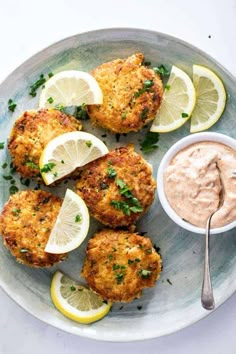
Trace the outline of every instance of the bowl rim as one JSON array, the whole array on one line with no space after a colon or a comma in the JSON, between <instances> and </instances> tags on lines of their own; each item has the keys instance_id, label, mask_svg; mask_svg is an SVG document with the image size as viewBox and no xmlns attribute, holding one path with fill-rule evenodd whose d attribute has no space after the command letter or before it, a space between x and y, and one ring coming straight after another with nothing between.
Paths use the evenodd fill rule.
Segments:
<instances>
[{"instance_id":1,"label":"bowl rim","mask_svg":"<svg viewBox=\"0 0 236 354\"><path fill-rule=\"evenodd\" d=\"M171 160L178 152L191 145L198 142L209 141L218 142L222 144L226 145L236 150L236 140L233 138L221 133L213 132L202 132L189 135L176 142L166 153L162 159L158 169L157 176L157 183L158 187L157 190L159 199L161 204L163 208L167 214L176 224L185 229L191 232L199 234L205 234L205 228L201 228L191 224L181 218L174 210L169 203L166 196L164 189L164 173ZM236 227L236 220L219 228L211 229L211 234L217 234L225 232L230 230Z\"/></svg>"}]
</instances>

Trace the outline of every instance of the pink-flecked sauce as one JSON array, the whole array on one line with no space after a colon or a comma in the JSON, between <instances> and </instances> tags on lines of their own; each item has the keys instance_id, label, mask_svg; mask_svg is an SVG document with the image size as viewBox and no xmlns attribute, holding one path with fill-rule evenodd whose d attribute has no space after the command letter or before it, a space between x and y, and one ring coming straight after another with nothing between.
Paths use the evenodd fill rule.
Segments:
<instances>
[{"instance_id":1,"label":"pink-flecked sauce","mask_svg":"<svg viewBox=\"0 0 236 354\"><path fill-rule=\"evenodd\" d=\"M164 187L165 193L170 205L181 218L194 225L200 227L205 228L208 217L216 210L220 203L222 183L224 187L224 205L213 215L211 223L212 228L220 227L230 223L236 220L236 151L226 145L216 142L207 141L193 144L177 153L171 161L166 170L164 176Z\"/></svg>"}]
</instances>

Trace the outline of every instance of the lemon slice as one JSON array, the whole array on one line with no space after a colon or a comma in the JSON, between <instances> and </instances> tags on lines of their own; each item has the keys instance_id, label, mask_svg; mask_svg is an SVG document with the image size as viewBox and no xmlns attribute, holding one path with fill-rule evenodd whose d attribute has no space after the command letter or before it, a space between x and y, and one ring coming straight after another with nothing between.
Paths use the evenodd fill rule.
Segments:
<instances>
[{"instance_id":1,"label":"lemon slice","mask_svg":"<svg viewBox=\"0 0 236 354\"><path fill-rule=\"evenodd\" d=\"M171 71L164 93L162 102L159 110L155 118L151 127L151 132L169 132L174 130L182 126L190 117L194 108L196 100L196 96L194 87L192 82L190 78L184 71L180 69L173 65Z\"/></svg>"},{"instance_id":2,"label":"lemon slice","mask_svg":"<svg viewBox=\"0 0 236 354\"><path fill-rule=\"evenodd\" d=\"M108 150L105 144L95 136L89 133L78 131L65 133L59 136L50 141L46 146L43 151L40 158L39 165L42 176L46 185L48 185L68 175L78 167L80 167L108 153Z\"/></svg>"},{"instance_id":3,"label":"lemon slice","mask_svg":"<svg viewBox=\"0 0 236 354\"><path fill-rule=\"evenodd\" d=\"M221 80L215 73L208 69L202 66L197 65L193 65L193 83L196 91L197 99L196 105L191 118L191 126L190 130L192 134L193 133L208 129L219 120L224 110L226 102L226 94L224 86Z\"/></svg>"},{"instance_id":4,"label":"lemon slice","mask_svg":"<svg viewBox=\"0 0 236 354\"><path fill-rule=\"evenodd\" d=\"M52 76L46 83L44 89L42 89L39 101L39 108L51 108L57 106L79 106L83 104L102 104L103 100L103 95L102 91L94 77L88 73L80 71L72 70L67 71L63 71Z\"/></svg>"},{"instance_id":5,"label":"lemon slice","mask_svg":"<svg viewBox=\"0 0 236 354\"><path fill-rule=\"evenodd\" d=\"M87 235L89 228L89 221L90 223L89 215L87 207L82 198L75 193L69 189L67 189L64 199L55 223L50 234L47 244L45 248L45 252L56 254L66 253L78 247L83 241Z\"/></svg>"},{"instance_id":6,"label":"lemon slice","mask_svg":"<svg viewBox=\"0 0 236 354\"><path fill-rule=\"evenodd\" d=\"M107 303L103 301L103 299L92 291L82 286L59 271L54 274L51 284L51 297L53 302L55 306L62 314L71 319L78 322L86 324L94 322L99 320L105 316L109 311L111 307L111 303Z\"/></svg>"}]
</instances>

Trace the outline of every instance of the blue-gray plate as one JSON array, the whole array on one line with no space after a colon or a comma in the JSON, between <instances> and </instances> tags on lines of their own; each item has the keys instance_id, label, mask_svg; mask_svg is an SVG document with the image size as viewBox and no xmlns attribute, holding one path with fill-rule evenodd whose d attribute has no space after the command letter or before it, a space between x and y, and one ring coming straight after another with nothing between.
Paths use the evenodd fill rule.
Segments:
<instances>
[{"instance_id":1,"label":"blue-gray plate","mask_svg":"<svg viewBox=\"0 0 236 354\"><path fill-rule=\"evenodd\" d=\"M156 196L156 200L148 212L137 225L138 232L146 232L160 249L163 259L163 271L160 279L154 288L145 290L142 297L129 304L115 304L111 312L103 319L90 325L83 325L69 320L54 308L50 296L50 283L53 272L58 269L79 280L81 268L84 260L87 241L99 225L92 219L89 236L80 248L70 253L68 260L50 269L32 269L17 263L4 246L0 243L0 285L19 305L42 321L76 335L107 341L133 341L157 337L171 333L187 326L206 316L209 312L202 308L200 299L203 268L204 240L203 235L193 234L177 226L167 217ZM151 67L163 64L170 69L173 64L184 70L191 76L193 64L203 65L215 71L223 80L227 93L227 106L222 118L210 129L236 138L236 89L235 80L229 72L208 55L194 47L178 39L157 32L135 29L105 29L77 35L58 42L35 55L14 71L0 86L0 141L6 141L16 118L24 110L37 108L39 94L34 98L29 97L29 87L42 73L57 72L68 69L88 71L100 64L118 58L124 58L136 52L144 53L146 62L151 62ZM211 268L216 308L232 295L236 289L236 232L232 230L227 233L213 236L211 242ZM176 131L161 135L158 149L144 156L153 166L155 177L161 159L171 145L189 133L189 122ZM101 129L94 129L87 121L85 129L105 140L110 149L131 142L135 143L137 152L140 152L140 142L146 133L147 127L140 133L132 133L121 137L118 143L116 137L108 134L106 138L101 137L105 132ZM8 169L1 168L0 182L0 208L9 198L9 181L4 180L2 175L8 173ZM16 111L12 113L8 111L7 103L9 98L13 98L17 103ZM0 150L0 166L10 158L7 149ZM33 182L29 187L22 186L18 177L14 176L19 189L34 188ZM63 195L66 185L52 189L55 193Z\"/></svg>"}]
</instances>

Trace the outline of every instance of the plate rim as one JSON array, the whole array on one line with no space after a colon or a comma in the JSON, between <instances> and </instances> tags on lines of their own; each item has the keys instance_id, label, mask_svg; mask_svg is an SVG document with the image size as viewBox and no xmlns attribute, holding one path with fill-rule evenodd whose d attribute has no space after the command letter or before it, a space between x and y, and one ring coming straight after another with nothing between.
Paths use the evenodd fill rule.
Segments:
<instances>
[{"instance_id":1,"label":"plate rim","mask_svg":"<svg viewBox=\"0 0 236 354\"><path fill-rule=\"evenodd\" d=\"M34 312L26 303L19 300L17 294L11 292L8 288L7 284L0 279L0 288L19 306L31 315L46 324L48 324L62 331L76 335L80 337L106 342L117 342L115 343L142 341L157 338L175 333L196 323L213 313L214 311L203 313L196 319L192 320L187 323L182 324L177 328L157 334L153 331L149 334L148 332L142 337L133 335L132 338L128 337L124 337L117 339L116 333L102 336L92 332L85 332L72 324L70 328L62 322L57 322L56 319L50 318L44 318L41 312ZM68 36L50 44L29 57L6 76L0 83L0 87L6 83L10 77L15 75L15 73L24 68L30 62L48 50L59 45L63 45L63 42L70 40L76 39L81 36L95 35L110 33L137 34L137 42L138 40L138 34L143 33L160 36L164 39L179 43L179 44L198 53L202 56L208 59L230 77L230 78L236 85L236 77L226 68L212 56L203 50L192 44L184 40L174 36L158 31L141 28L127 27L110 27L80 32L71 36ZM221 300L218 304L215 310L221 306L225 302L231 298L236 291L236 287L227 296L223 296Z\"/></svg>"}]
</instances>

